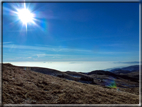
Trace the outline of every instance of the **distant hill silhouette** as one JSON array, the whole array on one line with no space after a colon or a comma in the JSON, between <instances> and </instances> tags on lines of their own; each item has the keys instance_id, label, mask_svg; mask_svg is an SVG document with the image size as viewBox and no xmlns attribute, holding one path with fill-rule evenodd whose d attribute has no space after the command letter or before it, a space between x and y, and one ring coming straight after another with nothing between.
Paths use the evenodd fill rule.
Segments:
<instances>
[{"instance_id":1,"label":"distant hill silhouette","mask_svg":"<svg viewBox=\"0 0 142 107\"><path fill-rule=\"evenodd\" d=\"M138 71L136 74L136 76L132 76L130 72L129 75L122 75L116 74L112 72L100 70L94 70L96 71L92 71L87 74L90 75L103 75L115 78L120 79L120 78L125 79L126 79L137 82L139 81L138 73L137 75ZM130 77L130 75L131 75L131 76Z\"/></svg>"},{"instance_id":2,"label":"distant hill silhouette","mask_svg":"<svg viewBox=\"0 0 142 107\"><path fill-rule=\"evenodd\" d=\"M139 65L135 65L126 67L111 69L110 71L114 73L128 73L136 71L139 71Z\"/></svg>"}]
</instances>

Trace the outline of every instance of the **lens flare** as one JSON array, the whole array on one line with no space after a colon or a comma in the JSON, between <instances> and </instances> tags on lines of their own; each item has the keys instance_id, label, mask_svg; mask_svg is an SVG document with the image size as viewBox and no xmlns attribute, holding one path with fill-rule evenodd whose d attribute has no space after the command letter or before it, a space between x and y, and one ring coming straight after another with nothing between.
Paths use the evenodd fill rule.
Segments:
<instances>
[{"instance_id":1,"label":"lens flare","mask_svg":"<svg viewBox=\"0 0 142 107\"><path fill-rule=\"evenodd\" d=\"M115 80L116 79L111 79L113 78L109 79L106 79L105 82L105 86L109 88L117 88L117 86Z\"/></svg>"},{"instance_id":2,"label":"lens flare","mask_svg":"<svg viewBox=\"0 0 142 107\"><path fill-rule=\"evenodd\" d=\"M117 88L115 81L112 81L110 84L106 85L107 87L112 88Z\"/></svg>"}]
</instances>

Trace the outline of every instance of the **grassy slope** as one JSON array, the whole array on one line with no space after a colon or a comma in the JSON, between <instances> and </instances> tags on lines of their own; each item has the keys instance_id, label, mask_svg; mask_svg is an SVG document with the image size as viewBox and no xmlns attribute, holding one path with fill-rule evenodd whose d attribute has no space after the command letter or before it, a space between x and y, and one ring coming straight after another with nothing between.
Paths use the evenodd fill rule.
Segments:
<instances>
[{"instance_id":1,"label":"grassy slope","mask_svg":"<svg viewBox=\"0 0 142 107\"><path fill-rule=\"evenodd\" d=\"M32 104L30 103L39 104L51 104L55 103L62 104L137 104L139 103L138 96L138 95L133 94L121 91L118 91L114 89L103 88L103 87L95 85L85 84L60 78L32 71L26 71L20 68L9 65L3 64L3 73L2 77L3 83L3 104L22 104L20 103L27 104Z\"/></svg>"}]
</instances>

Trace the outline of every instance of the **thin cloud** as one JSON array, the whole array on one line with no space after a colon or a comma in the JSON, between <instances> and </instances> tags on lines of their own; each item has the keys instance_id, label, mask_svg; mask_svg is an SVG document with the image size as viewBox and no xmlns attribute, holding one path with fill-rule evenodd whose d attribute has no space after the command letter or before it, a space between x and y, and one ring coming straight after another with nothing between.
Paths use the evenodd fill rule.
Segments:
<instances>
[{"instance_id":1,"label":"thin cloud","mask_svg":"<svg viewBox=\"0 0 142 107\"><path fill-rule=\"evenodd\" d=\"M116 62L114 63L118 63L129 64L139 64L139 61L131 61L129 62Z\"/></svg>"},{"instance_id":2,"label":"thin cloud","mask_svg":"<svg viewBox=\"0 0 142 107\"><path fill-rule=\"evenodd\" d=\"M3 44L9 44L13 42L11 42L3 42Z\"/></svg>"},{"instance_id":3,"label":"thin cloud","mask_svg":"<svg viewBox=\"0 0 142 107\"><path fill-rule=\"evenodd\" d=\"M31 30L28 29L26 30L22 30L18 31L20 30L16 30L6 31L9 32L21 32L19 33L23 32L32 31L36 31L33 29L29 29Z\"/></svg>"},{"instance_id":4,"label":"thin cloud","mask_svg":"<svg viewBox=\"0 0 142 107\"><path fill-rule=\"evenodd\" d=\"M3 47L6 48L11 48L20 49L33 50L44 50L49 51L62 52L69 52L73 51L80 52L91 52L91 50L75 49L67 48L59 48L61 47L57 48L59 47L54 48L46 47L42 46L44 47L31 46L17 45L12 44L8 45L10 44L5 45L4 43Z\"/></svg>"},{"instance_id":5,"label":"thin cloud","mask_svg":"<svg viewBox=\"0 0 142 107\"><path fill-rule=\"evenodd\" d=\"M133 46L137 46L137 44L131 44L121 43L115 44L117 43L112 44L114 43L110 44L104 44L101 46L114 47L118 47L131 46L132 47Z\"/></svg>"},{"instance_id":6,"label":"thin cloud","mask_svg":"<svg viewBox=\"0 0 142 107\"><path fill-rule=\"evenodd\" d=\"M129 54L131 52L97 52L100 54L108 54L112 55L121 54Z\"/></svg>"},{"instance_id":7,"label":"thin cloud","mask_svg":"<svg viewBox=\"0 0 142 107\"><path fill-rule=\"evenodd\" d=\"M46 54L35 54L39 57L43 57L47 55Z\"/></svg>"},{"instance_id":8,"label":"thin cloud","mask_svg":"<svg viewBox=\"0 0 142 107\"><path fill-rule=\"evenodd\" d=\"M121 43L122 44L105 44L104 46L116 47L123 46L125 45Z\"/></svg>"},{"instance_id":9,"label":"thin cloud","mask_svg":"<svg viewBox=\"0 0 142 107\"><path fill-rule=\"evenodd\" d=\"M46 52L48 51L49 52L71 52L69 53L74 52L84 54L88 54L97 55L95 54L104 55L111 55L126 54L131 54L131 52L125 51L127 52L121 51L123 52L108 51L98 51L83 49L65 48L59 47L43 46L34 46L20 45L10 44L10 41L9 43L5 44L7 43L3 44L3 48L7 48L11 50L12 49L18 49L23 50L25 51L21 51L24 52L26 51L27 54L34 54L34 56L36 52L36 56L41 57L46 56ZM28 51L32 51L33 52L28 52ZM67 53L66 53L67 55L69 54Z\"/></svg>"}]
</instances>

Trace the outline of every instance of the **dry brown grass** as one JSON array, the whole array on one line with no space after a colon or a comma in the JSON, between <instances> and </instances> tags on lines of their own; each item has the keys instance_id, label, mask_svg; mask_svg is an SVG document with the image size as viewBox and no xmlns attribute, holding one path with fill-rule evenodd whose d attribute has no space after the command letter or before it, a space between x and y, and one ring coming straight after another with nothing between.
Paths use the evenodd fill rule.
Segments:
<instances>
[{"instance_id":1,"label":"dry brown grass","mask_svg":"<svg viewBox=\"0 0 142 107\"><path fill-rule=\"evenodd\" d=\"M20 68L9 65L3 64L3 69L2 73L3 73L2 77L3 83L3 97L3 104L138 104L139 102L139 96L135 94L130 93L121 91L118 91L115 89L104 88L100 86L88 84L81 83L64 79L62 78L52 76L39 73L30 70L26 71Z\"/></svg>"}]
</instances>

